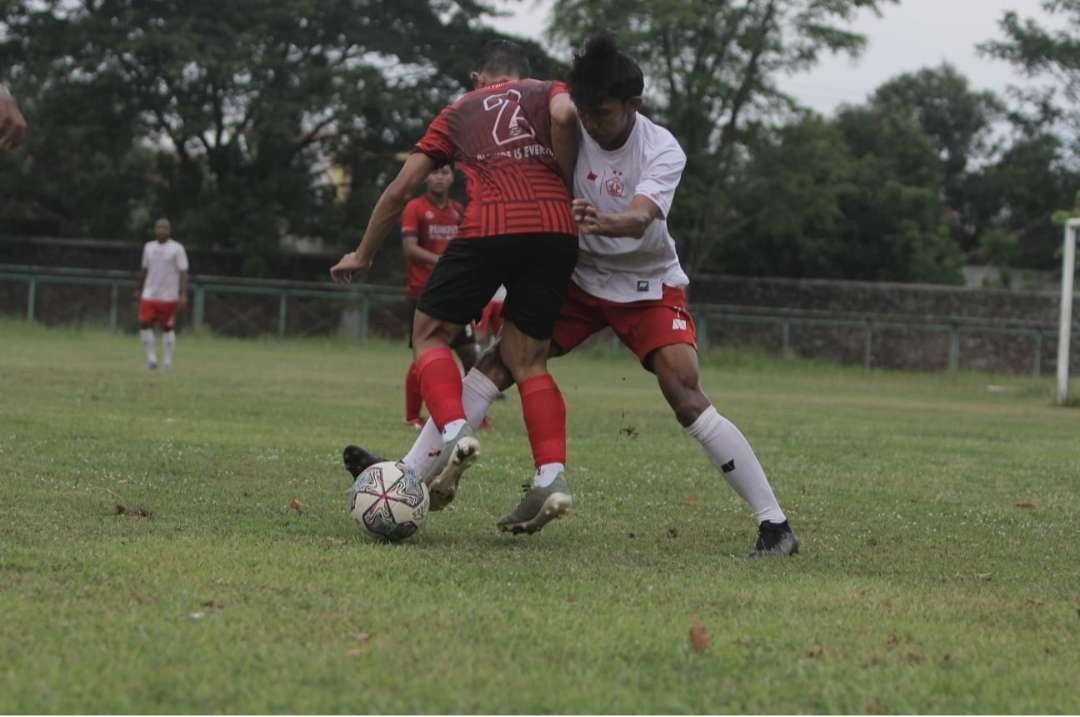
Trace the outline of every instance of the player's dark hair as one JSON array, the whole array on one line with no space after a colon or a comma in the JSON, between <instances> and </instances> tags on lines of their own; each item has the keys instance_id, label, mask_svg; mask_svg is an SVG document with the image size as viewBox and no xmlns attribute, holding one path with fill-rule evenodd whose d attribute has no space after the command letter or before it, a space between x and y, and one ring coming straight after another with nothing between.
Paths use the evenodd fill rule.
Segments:
<instances>
[{"instance_id":1,"label":"player's dark hair","mask_svg":"<svg viewBox=\"0 0 1080 717\"><path fill-rule=\"evenodd\" d=\"M642 70L636 62L618 48L614 37L608 33L599 33L591 36L586 42L582 51L574 54L573 63L569 77L570 94L576 105L583 107L594 107L609 99L614 99L624 102L634 97L641 96L644 88L644 80Z\"/></svg>"},{"instance_id":2,"label":"player's dark hair","mask_svg":"<svg viewBox=\"0 0 1080 717\"><path fill-rule=\"evenodd\" d=\"M483 60L480 70L488 75L495 76L511 75L523 78L529 77L531 73L531 67L525 49L516 43L505 40L491 40L483 49Z\"/></svg>"}]
</instances>

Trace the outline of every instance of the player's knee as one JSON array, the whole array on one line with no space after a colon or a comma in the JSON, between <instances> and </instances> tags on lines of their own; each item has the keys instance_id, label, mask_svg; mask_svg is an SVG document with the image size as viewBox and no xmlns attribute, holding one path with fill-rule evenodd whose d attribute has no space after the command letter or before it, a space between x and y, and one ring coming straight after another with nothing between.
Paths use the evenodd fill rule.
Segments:
<instances>
[{"instance_id":1,"label":"player's knee","mask_svg":"<svg viewBox=\"0 0 1080 717\"><path fill-rule=\"evenodd\" d=\"M498 344L483 353L477 361L475 368L481 372L501 390L504 390L513 384L513 378L500 356Z\"/></svg>"}]
</instances>

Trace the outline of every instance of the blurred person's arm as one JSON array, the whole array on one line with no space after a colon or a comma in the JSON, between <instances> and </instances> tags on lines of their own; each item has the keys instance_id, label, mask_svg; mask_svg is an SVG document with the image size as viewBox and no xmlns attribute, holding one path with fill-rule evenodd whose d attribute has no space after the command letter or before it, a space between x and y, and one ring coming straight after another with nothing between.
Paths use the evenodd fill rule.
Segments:
<instances>
[{"instance_id":1,"label":"blurred person's arm","mask_svg":"<svg viewBox=\"0 0 1080 717\"><path fill-rule=\"evenodd\" d=\"M0 151L14 150L20 144L24 136L27 125L15 99L5 85L0 84Z\"/></svg>"},{"instance_id":2,"label":"blurred person's arm","mask_svg":"<svg viewBox=\"0 0 1080 717\"><path fill-rule=\"evenodd\" d=\"M187 305L189 272L185 270L180 272L179 277L179 289L178 308L183 309Z\"/></svg>"},{"instance_id":3,"label":"blurred person's arm","mask_svg":"<svg viewBox=\"0 0 1080 717\"><path fill-rule=\"evenodd\" d=\"M434 265L440 256L420 246L418 236L414 234L407 234L403 236L403 248L405 256L408 260L429 265Z\"/></svg>"},{"instance_id":4,"label":"blurred person's arm","mask_svg":"<svg viewBox=\"0 0 1080 717\"><path fill-rule=\"evenodd\" d=\"M576 108L568 93L560 92L551 98L549 104L549 110L551 117L551 131L552 147L562 175L568 187L573 188L573 175L580 142L578 118Z\"/></svg>"}]
</instances>

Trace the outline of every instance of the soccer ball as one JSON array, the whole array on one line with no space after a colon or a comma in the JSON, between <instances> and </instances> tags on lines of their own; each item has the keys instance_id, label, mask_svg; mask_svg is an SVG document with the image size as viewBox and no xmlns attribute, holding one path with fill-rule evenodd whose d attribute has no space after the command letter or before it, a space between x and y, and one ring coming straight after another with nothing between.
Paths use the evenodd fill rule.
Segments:
<instances>
[{"instance_id":1,"label":"soccer ball","mask_svg":"<svg viewBox=\"0 0 1080 717\"><path fill-rule=\"evenodd\" d=\"M354 483L350 494L349 509L352 516L367 536L380 541L398 541L407 538L417 531L427 516L429 505L429 493L427 487L414 472L403 464L386 461L374 464L361 473Z\"/></svg>"}]
</instances>

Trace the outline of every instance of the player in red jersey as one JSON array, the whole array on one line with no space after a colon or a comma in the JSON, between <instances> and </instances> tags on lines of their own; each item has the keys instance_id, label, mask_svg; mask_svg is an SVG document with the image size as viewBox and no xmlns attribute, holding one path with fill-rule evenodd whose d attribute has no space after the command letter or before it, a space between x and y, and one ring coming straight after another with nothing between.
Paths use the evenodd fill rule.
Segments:
<instances>
[{"instance_id":1,"label":"player in red jersey","mask_svg":"<svg viewBox=\"0 0 1080 717\"><path fill-rule=\"evenodd\" d=\"M406 295L409 307L409 345L412 349L412 332L417 304L423 288L435 264L457 234L464 210L461 204L449 198L449 191L455 178L450 165L432 171L425 180L427 191L422 195L413 199L406 205L401 217L401 231L406 262ZM405 424L418 430L424 426L420 414L422 403L419 376L416 370L416 363L412 361L407 372L405 384ZM467 373L476 362L477 350L472 325L468 324L450 343Z\"/></svg>"},{"instance_id":2,"label":"player in red jersey","mask_svg":"<svg viewBox=\"0 0 1080 717\"><path fill-rule=\"evenodd\" d=\"M465 418L462 379L448 345L466 323L477 319L500 284L507 286L501 356L520 393L536 470L529 496L540 497L535 514L516 528L529 531L564 513L572 502L565 481L566 439L565 403L546 366L551 334L577 258L577 237L568 188L579 139L576 112L562 83L526 79L529 65L520 46L499 40L488 47L483 64L473 76L476 89L445 108L431 124L406 163L378 201L360 245L330 270L336 282L349 283L354 273L367 267L410 195L433 169L451 162L466 176L469 201L459 235L436 265L420 297L412 338L423 396L443 442L436 461L423 476L430 489L432 510L439 510L454 497L462 471L474 460L479 446Z\"/></svg>"},{"instance_id":3,"label":"player in red jersey","mask_svg":"<svg viewBox=\"0 0 1080 717\"><path fill-rule=\"evenodd\" d=\"M0 151L13 150L19 146L26 130L27 124L14 97L4 85L0 83Z\"/></svg>"}]
</instances>

